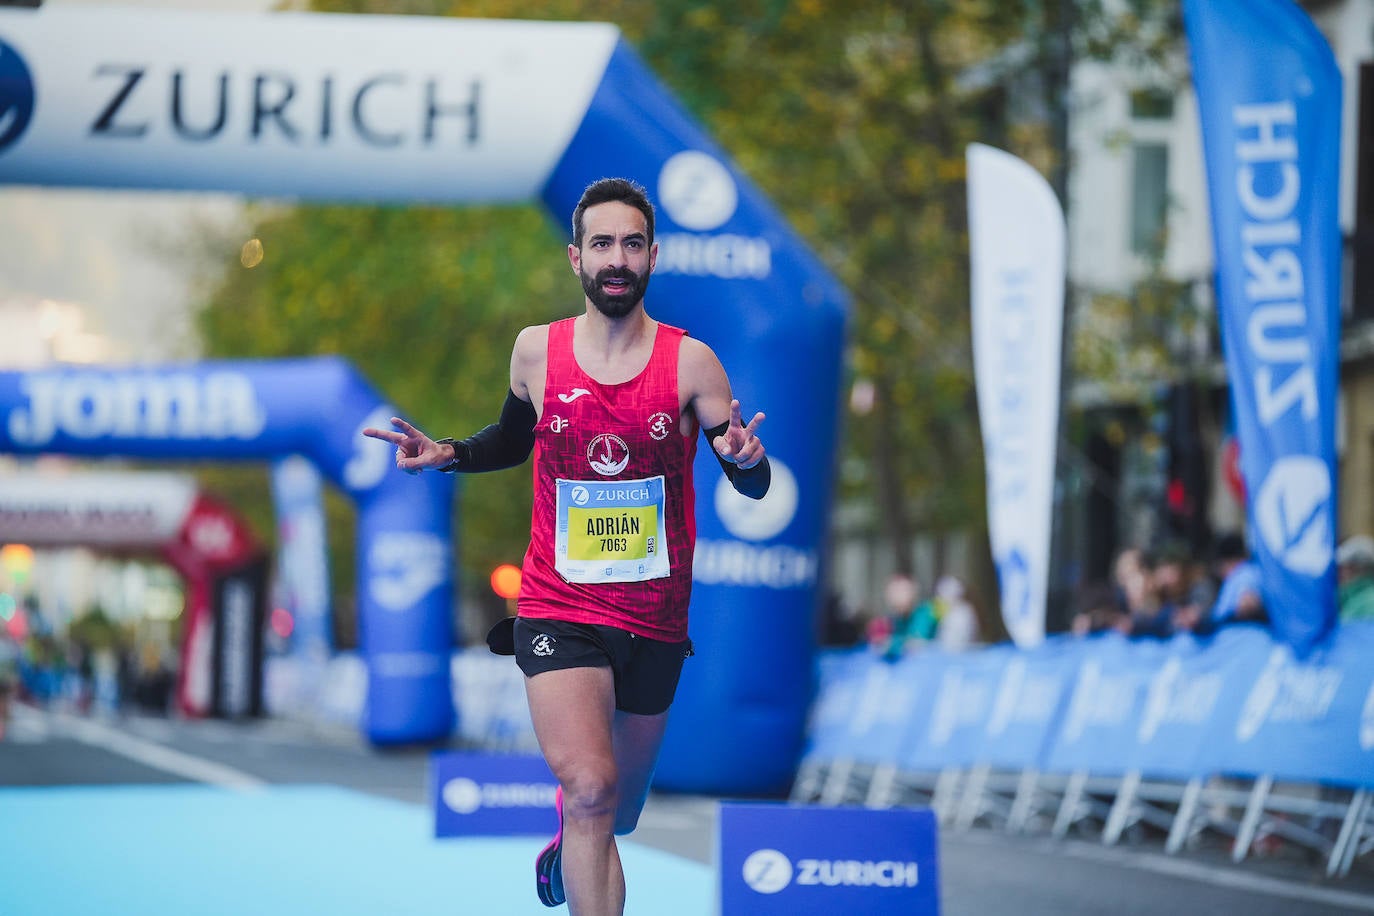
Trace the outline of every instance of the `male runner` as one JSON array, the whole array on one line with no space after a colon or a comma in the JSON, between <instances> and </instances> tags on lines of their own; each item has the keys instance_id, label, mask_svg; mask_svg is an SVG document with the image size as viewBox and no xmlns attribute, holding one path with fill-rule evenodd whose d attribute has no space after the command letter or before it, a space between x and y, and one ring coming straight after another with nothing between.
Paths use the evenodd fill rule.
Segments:
<instances>
[{"instance_id":1,"label":"male runner","mask_svg":"<svg viewBox=\"0 0 1374 916\"><path fill-rule=\"evenodd\" d=\"M737 491L757 499L765 495L771 478L763 444L755 435L762 412L745 424L721 363L709 347L649 317L642 302L657 255L653 208L640 185L612 177L588 186L573 213L569 260L586 293L583 315L521 330L513 347L508 394L499 422L464 440L433 440L400 418L391 419L396 430L365 429L364 434L395 444L397 468L471 472L511 467L535 453L531 540L524 562L517 617L494 628L487 641L496 652L513 655L524 673L530 712L542 752L559 783L560 830L536 862L536 889L546 906L567 902L576 916L623 913L626 885L614 837L632 832L645 802L683 662L693 651L687 626L695 532L692 464L700 427Z\"/></svg>"}]
</instances>

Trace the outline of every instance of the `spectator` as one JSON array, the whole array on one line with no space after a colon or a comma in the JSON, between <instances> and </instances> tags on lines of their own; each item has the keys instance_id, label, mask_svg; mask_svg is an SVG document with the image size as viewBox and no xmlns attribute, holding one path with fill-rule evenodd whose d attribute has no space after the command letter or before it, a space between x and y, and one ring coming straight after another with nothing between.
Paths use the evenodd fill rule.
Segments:
<instances>
[{"instance_id":1,"label":"spectator","mask_svg":"<svg viewBox=\"0 0 1374 916\"><path fill-rule=\"evenodd\" d=\"M1199 630L1213 630L1218 627L1234 623L1269 623L1268 616L1263 604L1260 568L1250 557L1242 535L1230 533L1219 538L1215 551L1215 573L1221 584L1217 598L1206 620Z\"/></svg>"},{"instance_id":2,"label":"spectator","mask_svg":"<svg viewBox=\"0 0 1374 916\"><path fill-rule=\"evenodd\" d=\"M1152 587L1158 602L1157 611L1152 615L1137 616L1133 622L1132 636L1167 638L1177 633L1195 630L1215 600L1215 591L1208 578L1182 545L1169 545L1163 549L1152 571Z\"/></svg>"},{"instance_id":3,"label":"spectator","mask_svg":"<svg viewBox=\"0 0 1374 916\"><path fill-rule=\"evenodd\" d=\"M956 576L944 575L936 582L936 597L941 609L938 619L936 638L941 649L947 652L960 652L969 648L979 640L979 631L977 613L967 597L964 584Z\"/></svg>"},{"instance_id":4,"label":"spectator","mask_svg":"<svg viewBox=\"0 0 1374 916\"><path fill-rule=\"evenodd\" d=\"M1349 538L1340 545L1336 553L1336 561L1338 569L1338 602L1340 621L1345 622L1363 620L1374 620L1374 538L1364 535L1357 535Z\"/></svg>"},{"instance_id":5,"label":"spectator","mask_svg":"<svg viewBox=\"0 0 1374 916\"><path fill-rule=\"evenodd\" d=\"M1071 622L1071 632L1078 636L1085 636L1112 631L1127 634L1131 631L1131 615L1125 611L1120 602L1119 591L1115 586L1099 582L1085 587L1079 595L1078 608Z\"/></svg>"},{"instance_id":6,"label":"spectator","mask_svg":"<svg viewBox=\"0 0 1374 916\"><path fill-rule=\"evenodd\" d=\"M917 579L901 572L892 574L884 590L884 597L887 613L873 622L868 631L870 645L888 659L898 658L905 650L909 639L914 639L915 611L921 597L921 587Z\"/></svg>"},{"instance_id":7,"label":"spectator","mask_svg":"<svg viewBox=\"0 0 1374 916\"><path fill-rule=\"evenodd\" d=\"M1142 625L1155 618L1159 611L1159 597L1155 591L1153 579L1154 560L1141 549L1133 547L1120 551L1113 566L1113 580L1118 606L1130 617L1133 626L1136 621L1141 621Z\"/></svg>"}]
</instances>

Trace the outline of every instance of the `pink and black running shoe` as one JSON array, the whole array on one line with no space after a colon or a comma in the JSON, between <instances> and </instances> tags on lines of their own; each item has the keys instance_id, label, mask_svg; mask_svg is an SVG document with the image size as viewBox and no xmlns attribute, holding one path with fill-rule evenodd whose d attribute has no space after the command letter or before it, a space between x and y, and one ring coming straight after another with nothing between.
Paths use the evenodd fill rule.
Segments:
<instances>
[{"instance_id":1,"label":"pink and black running shoe","mask_svg":"<svg viewBox=\"0 0 1374 916\"><path fill-rule=\"evenodd\" d=\"M536 860L536 890L540 900L546 907L555 907L563 904L566 900L562 877L561 860L561 848L563 828L563 793L561 785L556 789L555 803L559 824L557 833L549 843L539 854Z\"/></svg>"}]
</instances>

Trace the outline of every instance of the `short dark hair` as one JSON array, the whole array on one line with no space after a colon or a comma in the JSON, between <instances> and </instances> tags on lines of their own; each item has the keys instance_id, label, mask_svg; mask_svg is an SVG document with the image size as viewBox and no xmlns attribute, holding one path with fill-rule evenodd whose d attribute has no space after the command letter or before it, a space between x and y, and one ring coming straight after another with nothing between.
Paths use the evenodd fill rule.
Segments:
<instances>
[{"instance_id":1,"label":"short dark hair","mask_svg":"<svg viewBox=\"0 0 1374 916\"><path fill-rule=\"evenodd\" d=\"M605 202L618 201L637 208L645 217L649 243L653 244L655 221L654 208L642 186L632 180L621 178L602 178L587 186L572 215L573 245L581 249L585 230L583 217L588 208Z\"/></svg>"}]
</instances>

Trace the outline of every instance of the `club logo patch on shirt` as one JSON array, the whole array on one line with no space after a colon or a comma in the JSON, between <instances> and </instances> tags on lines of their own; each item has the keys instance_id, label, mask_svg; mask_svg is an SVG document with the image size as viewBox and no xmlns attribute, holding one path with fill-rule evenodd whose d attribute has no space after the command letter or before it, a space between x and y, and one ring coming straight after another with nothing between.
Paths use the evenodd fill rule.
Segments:
<instances>
[{"instance_id":1,"label":"club logo patch on shirt","mask_svg":"<svg viewBox=\"0 0 1374 916\"><path fill-rule=\"evenodd\" d=\"M626 468L630 459L629 449L625 441L616 435L603 433L592 439L587 450L587 458L592 469L602 476L615 476Z\"/></svg>"},{"instance_id":2,"label":"club logo patch on shirt","mask_svg":"<svg viewBox=\"0 0 1374 916\"><path fill-rule=\"evenodd\" d=\"M655 412L649 419L648 424L649 435L656 441L663 441L672 430L673 420L666 412Z\"/></svg>"}]
</instances>

